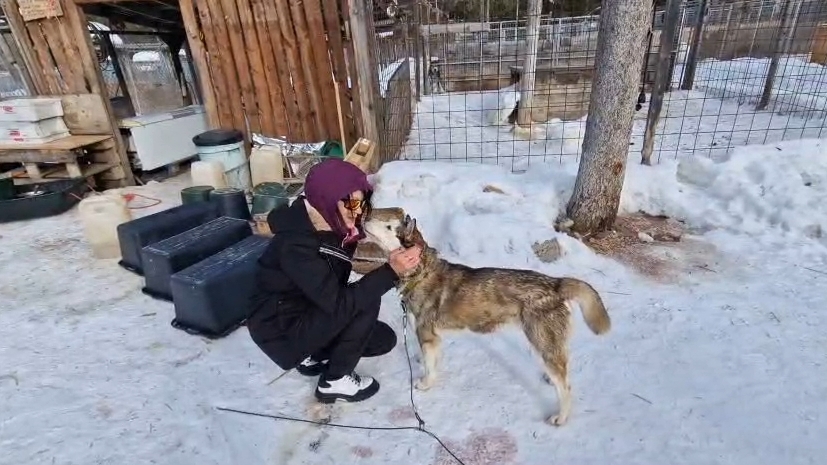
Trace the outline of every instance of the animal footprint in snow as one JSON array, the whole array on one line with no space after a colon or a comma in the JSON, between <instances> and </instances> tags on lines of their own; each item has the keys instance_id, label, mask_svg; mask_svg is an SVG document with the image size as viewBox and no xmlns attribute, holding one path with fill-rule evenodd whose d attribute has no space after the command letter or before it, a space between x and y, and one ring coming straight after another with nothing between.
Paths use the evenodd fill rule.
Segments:
<instances>
[{"instance_id":1,"label":"animal footprint in snow","mask_svg":"<svg viewBox=\"0 0 827 465\"><path fill-rule=\"evenodd\" d=\"M448 448L467 465L501 465L514 462L517 452L517 443L513 436L501 428L489 428L471 434L460 444L453 441L445 441ZM452 456L439 445L434 465L455 465L456 463Z\"/></svg>"},{"instance_id":2,"label":"animal footprint in snow","mask_svg":"<svg viewBox=\"0 0 827 465\"><path fill-rule=\"evenodd\" d=\"M387 418L391 423L396 424L414 422L416 421L416 418L411 407L407 406L402 407L398 407L394 409L389 413Z\"/></svg>"},{"instance_id":3,"label":"animal footprint in snow","mask_svg":"<svg viewBox=\"0 0 827 465\"><path fill-rule=\"evenodd\" d=\"M351 449L351 453L355 456L359 458L368 458L373 456L373 451L370 447L362 446L353 446Z\"/></svg>"}]
</instances>

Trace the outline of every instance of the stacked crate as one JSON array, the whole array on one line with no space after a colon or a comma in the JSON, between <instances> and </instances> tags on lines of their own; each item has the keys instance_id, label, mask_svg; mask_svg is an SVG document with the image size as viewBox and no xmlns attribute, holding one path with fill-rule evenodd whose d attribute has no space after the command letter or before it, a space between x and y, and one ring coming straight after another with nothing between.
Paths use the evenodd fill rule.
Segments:
<instances>
[{"instance_id":1,"label":"stacked crate","mask_svg":"<svg viewBox=\"0 0 827 465\"><path fill-rule=\"evenodd\" d=\"M60 97L31 97L0 101L0 143L7 144L31 144L48 143L69 136L69 131L63 119L63 109Z\"/></svg>"}]
</instances>

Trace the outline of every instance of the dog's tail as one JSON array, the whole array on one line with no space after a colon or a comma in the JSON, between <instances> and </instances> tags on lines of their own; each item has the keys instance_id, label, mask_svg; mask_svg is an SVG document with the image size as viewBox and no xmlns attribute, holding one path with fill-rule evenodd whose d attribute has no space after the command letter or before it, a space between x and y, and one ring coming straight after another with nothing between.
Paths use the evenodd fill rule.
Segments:
<instances>
[{"instance_id":1,"label":"dog's tail","mask_svg":"<svg viewBox=\"0 0 827 465\"><path fill-rule=\"evenodd\" d=\"M560 293L566 301L574 301L578 303L581 309L585 321L590 330L597 335L603 334L609 331L611 327L611 320L603 303L601 298L595 289L589 284L583 281L572 278L561 278L560 287Z\"/></svg>"}]
</instances>

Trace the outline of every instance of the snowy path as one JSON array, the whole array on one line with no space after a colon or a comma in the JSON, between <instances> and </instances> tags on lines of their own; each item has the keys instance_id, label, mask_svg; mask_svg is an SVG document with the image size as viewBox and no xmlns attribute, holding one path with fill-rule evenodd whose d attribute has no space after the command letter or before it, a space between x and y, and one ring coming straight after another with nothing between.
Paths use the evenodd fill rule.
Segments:
<instances>
[{"instance_id":1,"label":"snowy path","mask_svg":"<svg viewBox=\"0 0 827 465\"><path fill-rule=\"evenodd\" d=\"M552 266L539 263L530 253L531 240L552 234L546 226L571 182L572 165L518 176L493 167L426 164L389 164L379 176L379 205L400 204L417 217L427 237L450 258L468 263L535 268L553 274L569 274L589 280L603 293L614 322L613 331L601 339L589 333L578 315L572 345L573 417L563 429L546 426L541 420L557 407L553 389L542 381L540 368L522 336L513 330L490 336L459 334L447 337L438 386L415 397L427 427L448 442L468 465L569 463L676 464L816 464L827 450L827 379L827 335L823 305L827 282L827 254L823 243L806 238L797 227L785 233L767 217L754 217L767 231L746 236L735 221L702 237L720 249L718 257L676 285L655 284L563 237L567 255ZM0 296L4 303L0 316L0 464L270 464L399 463L445 465L452 463L428 437L412 432L320 431L314 427L215 411L218 406L307 417L313 382L291 373L269 385L282 372L257 351L243 327L225 339L209 342L171 328L172 307L140 294L141 279L118 268L114 261L91 260L74 211L56 218L0 226ZM408 370L402 344L386 357L361 363L362 371L378 376L383 390L370 402L342 407L337 421L356 425L415 426L408 404ZM640 172L631 170L623 205L678 210L679 202L737 213L689 191L663 196ZM384 298L382 318L400 330L398 299L393 291ZM173 205L184 178L145 190ZM674 165L660 168L658 185L674 181ZM483 194L479 186L493 182L508 194ZM692 221L709 212L684 208ZM827 171L813 172L823 190ZM783 193L770 189L767 200Z\"/></svg>"}]
</instances>

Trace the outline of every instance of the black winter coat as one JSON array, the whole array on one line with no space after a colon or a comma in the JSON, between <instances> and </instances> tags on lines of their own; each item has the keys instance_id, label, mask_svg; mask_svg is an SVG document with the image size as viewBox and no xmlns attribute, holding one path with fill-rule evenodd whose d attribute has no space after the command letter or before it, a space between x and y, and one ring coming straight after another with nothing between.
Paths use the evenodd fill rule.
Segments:
<instances>
[{"instance_id":1,"label":"black winter coat","mask_svg":"<svg viewBox=\"0 0 827 465\"><path fill-rule=\"evenodd\" d=\"M318 317L318 311L330 316L331 320L346 321L360 309L369 305L379 305L382 295L392 289L398 277L389 265L385 264L353 283L347 284L352 267L351 261L356 249L355 243L342 247L342 237L331 231L317 231L310 220L303 195L290 205L274 209L268 217L268 223L274 236L258 261L255 293L253 299L253 312L247 323L252 338L272 360L285 370L293 368L308 355L306 336L295 330L307 316Z\"/></svg>"}]
</instances>

